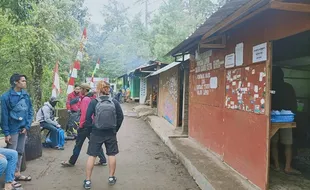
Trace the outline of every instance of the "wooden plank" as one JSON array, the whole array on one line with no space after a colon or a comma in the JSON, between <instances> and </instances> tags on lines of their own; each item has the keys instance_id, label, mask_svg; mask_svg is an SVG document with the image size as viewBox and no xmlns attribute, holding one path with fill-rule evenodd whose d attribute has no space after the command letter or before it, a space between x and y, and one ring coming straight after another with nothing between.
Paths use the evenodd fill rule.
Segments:
<instances>
[{"instance_id":1,"label":"wooden plank","mask_svg":"<svg viewBox=\"0 0 310 190\"><path fill-rule=\"evenodd\" d=\"M246 16L241 18L242 19L239 19L235 22L222 28L222 29L217 32L222 33L240 24L261 13L269 8L269 5L266 5L252 12Z\"/></svg>"},{"instance_id":2,"label":"wooden plank","mask_svg":"<svg viewBox=\"0 0 310 190\"><path fill-rule=\"evenodd\" d=\"M219 23L205 34L201 39L201 40L205 40L206 39L210 36L216 32L229 24L239 17L247 11L256 4L260 2L262 0L251 0L251 1L244 5L235 12L230 16L225 19L221 22Z\"/></svg>"},{"instance_id":3,"label":"wooden plank","mask_svg":"<svg viewBox=\"0 0 310 190\"><path fill-rule=\"evenodd\" d=\"M200 44L200 48L207 49L224 49L226 46L227 45L221 44Z\"/></svg>"},{"instance_id":4,"label":"wooden plank","mask_svg":"<svg viewBox=\"0 0 310 190\"><path fill-rule=\"evenodd\" d=\"M290 123L273 123L271 124L270 135L270 139L274 136L277 131L282 128L296 128L296 123L294 122Z\"/></svg>"},{"instance_id":5,"label":"wooden plank","mask_svg":"<svg viewBox=\"0 0 310 190\"><path fill-rule=\"evenodd\" d=\"M215 36L208 38L201 42L202 43L204 44L210 42L221 39L222 39L224 38L222 37L226 35L221 35L219 36Z\"/></svg>"},{"instance_id":6,"label":"wooden plank","mask_svg":"<svg viewBox=\"0 0 310 190\"><path fill-rule=\"evenodd\" d=\"M266 177L265 179L267 183L266 184L266 189L269 189L269 176L270 158L270 148L271 124L270 116L271 110L271 96L270 91L271 89L272 79L271 75L272 71L273 48L273 44L272 42L268 42L267 47L267 52L266 71L266 100L265 107L266 111L265 112L267 118L267 133L266 138L267 136L266 143L267 147L266 154L266 158L267 162L266 167Z\"/></svg>"},{"instance_id":7,"label":"wooden plank","mask_svg":"<svg viewBox=\"0 0 310 190\"><path fill-rule=\"evenodd\" d=\"M288 3L276 1L272 1L270 4L270 8L273 9L287 11L299 12L303 12L310 13L310 6L309 4L295 3Z\"/></svg>"},{"instance_id":8,"label":"wooden plank","mask_svg":"<svg viewBox=\"0 0 310 190\"><path fill-rule=\"evenodd\" d=\"M288 123L272 123L272 127L278 127L279 129L282 128L296 128L296 122L292 122Z\"/></svg>"}]
</instances>

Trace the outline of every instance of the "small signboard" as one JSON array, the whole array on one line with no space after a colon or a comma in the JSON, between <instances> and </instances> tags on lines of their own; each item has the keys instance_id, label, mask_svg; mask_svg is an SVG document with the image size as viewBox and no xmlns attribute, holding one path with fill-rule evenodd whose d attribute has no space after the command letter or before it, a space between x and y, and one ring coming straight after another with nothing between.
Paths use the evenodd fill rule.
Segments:
<instances>
[{"instance_id":1,"label":"small signboard","mask_svg":"<svg viewBox=\"0 0 310 190\"><path fill-rule=\"evenodd\" d=\"M233 52L232 54L226 55L225 58L225 68L231 68L235 66L235 55Z\"/></svg>"},{"instance_id":2,"label":"small signboard","mask_svg":"<svg viewBox=\"0 0 310 190\"><path fill-rule=\"evenodd\" d=\"M267 60L267 43L263 43L253 47L253 61L252 59L253 63L255 63L262 62Z\"/></svg>"}]
</instances>

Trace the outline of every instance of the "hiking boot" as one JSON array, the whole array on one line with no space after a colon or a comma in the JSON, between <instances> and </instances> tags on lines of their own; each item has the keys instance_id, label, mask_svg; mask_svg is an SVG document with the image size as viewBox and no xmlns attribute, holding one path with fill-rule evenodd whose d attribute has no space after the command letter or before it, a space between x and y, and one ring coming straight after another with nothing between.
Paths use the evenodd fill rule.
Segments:
<instances>
[{"instance_id":1,"label":"hiking boot","mask_svg":"<svg viewBox=\"0 0 310 190\"><path fill-rule=\"evenodd\" d=\"M108 182L109 180L109 185L114 185L116 183L117 179L115 176L109 177L109 178Z\"/></svg>"},{"instance_id":2,"label":"hiking boot","mask_svg":"<svg viewBox=\"0 0 310 190\"><path fill-rule=\"evenodd\" d=\"M84 186L83 184L84 189L91 189L91 181L89 180L84 180Z\"/></svg>"}]
</instances>

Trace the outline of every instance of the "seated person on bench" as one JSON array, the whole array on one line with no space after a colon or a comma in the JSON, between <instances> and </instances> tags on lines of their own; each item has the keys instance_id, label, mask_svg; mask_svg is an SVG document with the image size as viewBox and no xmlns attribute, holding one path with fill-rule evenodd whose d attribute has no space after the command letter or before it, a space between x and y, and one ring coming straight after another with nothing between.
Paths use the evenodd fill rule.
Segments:
<instances>
[{"instance_id":1,"label":"seated person on bench","mask_svg":"<svg viewBox=\"0 0 310 190\"><path fill-rule=\"evenodd\" d=\"M15 177L15 172L16 166L18 159L18 155L17 151L11 149L1 148L0 149L0 176L2 176L5 172L5 183L4 190L11 190L21 188L21 184L14 181Z\"/></svg>"},{"instance_id":2,"label":"seated person on bench","mask_svg":"<svg viewBox=\"0 0 310 190\"><path fill-rule=\"evenodd\" d=\"M49 101L44 103L44 104L38 111L36 117L37 121L40 122L40 126L44 129L46 129L50 131L50 134L51 140L54 139L58 139L52 137L57 137L58 133L58 129L62 126L55 120L55 107L58 101L55 97L51 97ZM61 148L59 147L52 147L55 148Z\"/></svg>"}]
</instances>

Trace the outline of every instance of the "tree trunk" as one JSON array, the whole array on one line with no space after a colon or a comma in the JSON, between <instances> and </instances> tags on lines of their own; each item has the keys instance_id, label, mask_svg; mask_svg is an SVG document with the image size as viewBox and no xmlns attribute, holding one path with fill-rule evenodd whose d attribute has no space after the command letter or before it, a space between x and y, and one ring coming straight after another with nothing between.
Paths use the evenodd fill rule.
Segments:
<instances>
[{"instance_id":1,"label":"tree trunk","mask_svg":"<svg viewBox=\"0 0 310 190\"><path fill-rule=\"evenodd\" d=\"M40 123L34 122L36 123L32 123L30 130L27 133L27 140L25 146L25 157L26 161L28 161L36 159L42 156L42 149L41 136L41 132Z\"/></svg>"},{"instance_id":2,"label":"tree trunk","mask_svg":"<svg viewBox=\"0 0 310 190\"><path fill-rule=\"evenodd\" d=\"M41 83L43 76L43 65L41 61L40 55L36 55L34 61L35 59L34 68L35 66L35 70L33 78L34 96L34 110L36 111L40 108L42 100L42 92Z\"/></svg>"}]
</instances>

